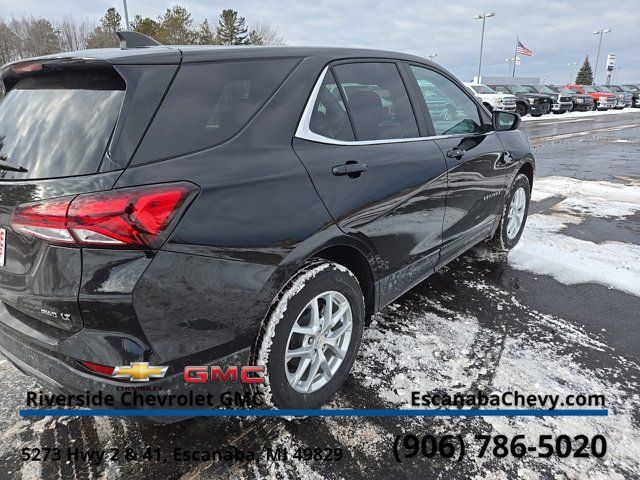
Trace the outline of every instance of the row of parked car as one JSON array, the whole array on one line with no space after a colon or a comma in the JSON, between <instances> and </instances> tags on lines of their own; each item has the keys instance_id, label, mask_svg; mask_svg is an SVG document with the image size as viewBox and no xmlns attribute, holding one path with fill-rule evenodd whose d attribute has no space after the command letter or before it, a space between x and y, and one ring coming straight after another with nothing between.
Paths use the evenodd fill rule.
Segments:
<instances>
[{"instance_id":1,"label":"row of parked car","mask_svg":"<svg viewBox=\"0 0 640 480\"><path fill-rule=\"evenodd\" d=\"M489 110L497 109L510 111L514 111L521 116L530 114L535 117L550 113L560 114L570 111L579 111L621 109L629 107L640 107L640 84L616 85L603 86L599 85L535 85L491 84L487 85L475 83L465 83Z\"/></svg>"}]
</instances>

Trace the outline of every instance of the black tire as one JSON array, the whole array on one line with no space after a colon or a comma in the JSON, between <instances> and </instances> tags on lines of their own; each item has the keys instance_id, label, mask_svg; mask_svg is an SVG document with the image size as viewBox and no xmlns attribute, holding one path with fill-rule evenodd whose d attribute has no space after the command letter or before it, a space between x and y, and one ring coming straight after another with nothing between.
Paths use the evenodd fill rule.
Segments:
<instances>
[{"instance_id":1,"label":"black tire","mask_svg":"<svg viewBox=\"0 0 640 480\"><path fill-rule=\"evenodd\" d=\"M597 102L594 102L594 103L591 109L593 111L597 111L598 109Z\"/></svg>"},{"instance_id":2,"label":"black tire","mask_svg":"<svg viewBox=\"0 0 640 480\"><path fill-rule=\"evenodd\" d=\"M528 108L524 103L520 102L519 101L516 105L516 113L521 117L525 117L528 112Z\"/></svg>"},{"instance_id":3,"label":"black tire","mask_svg":"<svg viewBox=\"0 0 640 480\"><path fill-rule=\"evenodd\" d=\"M498 251L508 251L514 247L519 241L526 224L530 199L531 189L529 181L527 176L523 174L518 174L514 180L508 193L497 229L493 236L488 243L492 248ZM517 233L513 238L509 238L507 231L509 209L515 192L520 188L524 188L526 202L525 203L524 217Z\"/></svg>"},{"instance_id":4,"label":"black tire","mask_svg":"<svg viewBox=\"0 0 640 480\"><path fill-rule=\"evenodd\" d=\"M300 270L288 283L274 302L256 342L253 354L253 365L265 365L265 384L257 387L263 391L266 403L280 409L315 409L328 401L341 386L350 372L361 342L365 321L365 305L362 290L358 281L352 272L342 266L332 262L319 260L311 263ZM294 325L309 303L319 295L328 291L336 291L343 295L351 308L352 325L351 336L342 362L328 382L317 390L310 393L301 393L293 388L288 379L285 369L290 368L289 362L285 362L285 352L290 341L294 341L296 337L290 337ZM302 378L309 379L308 374Z\"/></svg>"},{"instance_id":5,"label":"black tire","mask_svg":"<svg viewBox=\"0 0 640 480\"><path fill-rule=\"evenodd\" d=\"M540 113L538 114L531 114L533 118L534 117L540 117L544 114L540 114Z\"/></svg>"}]
</instances>

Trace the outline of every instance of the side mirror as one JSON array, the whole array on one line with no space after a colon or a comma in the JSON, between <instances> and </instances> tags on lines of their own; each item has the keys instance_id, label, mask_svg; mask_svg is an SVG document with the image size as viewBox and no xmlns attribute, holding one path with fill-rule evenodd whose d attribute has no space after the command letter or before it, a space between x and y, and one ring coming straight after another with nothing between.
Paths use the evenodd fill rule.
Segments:
<instances>
[{"instance_id":1,"label":"side mirror","mask_svg":"<svg viewBox=\"0 0 640 480\"><path fill-rule=\"evenodd\" d=\"M520 116L516 113L498 110L494 110L492 114L492 122L493 126L496 131L504 131L515 130L519 127L521 120Z\"/></svg>"}]
</instances>

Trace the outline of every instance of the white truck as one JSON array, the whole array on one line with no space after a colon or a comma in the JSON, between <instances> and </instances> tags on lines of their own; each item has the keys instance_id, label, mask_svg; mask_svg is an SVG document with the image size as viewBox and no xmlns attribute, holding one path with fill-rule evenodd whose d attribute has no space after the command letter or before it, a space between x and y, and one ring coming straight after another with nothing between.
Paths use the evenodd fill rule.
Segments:
<instances>
[{"instance_id":1,"label":"white truck","mask_svg":"<svg viewBox=\"0 0 640 480\"><path fill-rule=\"evenodd\" d=\"M464 84L472 90L476 97L480 98L484 105L491 111L495 109L501 110L512 111L516 111L516 99L515 95L496 92L488 86L481 84L464 82L466 83Z\"/></svg>"}]
</instances>

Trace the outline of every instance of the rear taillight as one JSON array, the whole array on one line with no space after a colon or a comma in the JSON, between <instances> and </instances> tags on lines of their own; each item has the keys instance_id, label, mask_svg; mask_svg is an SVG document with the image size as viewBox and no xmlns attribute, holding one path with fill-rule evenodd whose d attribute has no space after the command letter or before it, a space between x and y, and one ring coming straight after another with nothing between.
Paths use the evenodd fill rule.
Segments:
<instances>
[{"instance_id":1,"label":"rear taillight","mask_svg":"<svg viewBox=\"0 0 640 480\"><path fill-rule=\"evenodd\" d=\"M115 367L104 365L86 361L80 361L81 365L89 370L94 373L107 376L112 376L115 370Z\"/></svg>"},{"instance_id":2,"label":"rear taillight","mask_svg":"<svg viewBox=\"0 0 640 480\"><path fill-rule=\"evenodd\" d=\"M68 245L148 248L159 248L181 214L196 194L198 187L189 183L173 183L163 185L136 187L55 199L26 204L16 207L12 219L11 225L14 231L46 240L51 243Z\"/></svg>"}]
</instances>

